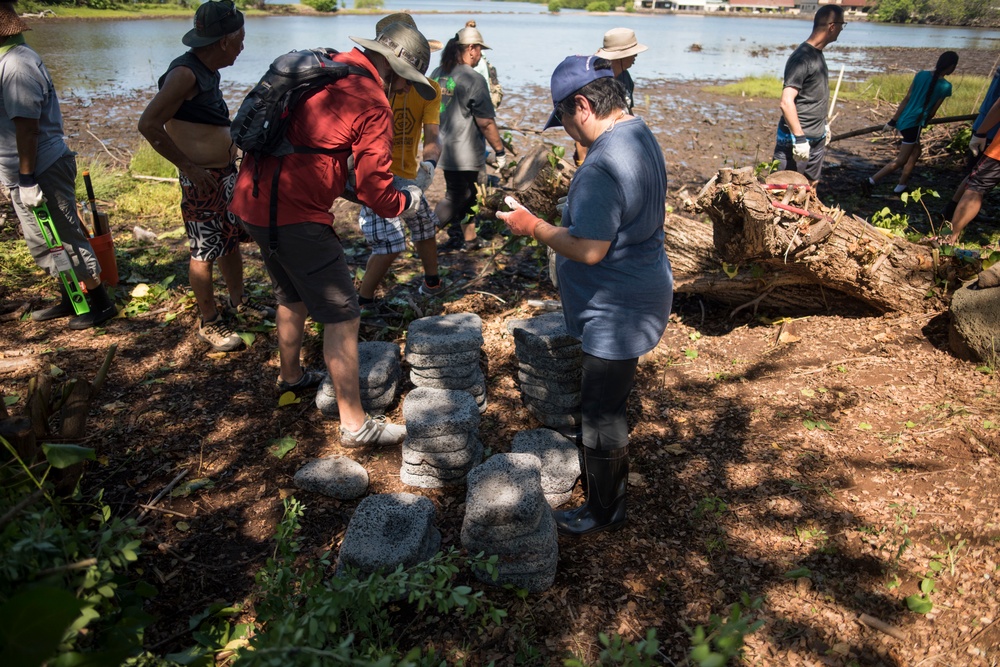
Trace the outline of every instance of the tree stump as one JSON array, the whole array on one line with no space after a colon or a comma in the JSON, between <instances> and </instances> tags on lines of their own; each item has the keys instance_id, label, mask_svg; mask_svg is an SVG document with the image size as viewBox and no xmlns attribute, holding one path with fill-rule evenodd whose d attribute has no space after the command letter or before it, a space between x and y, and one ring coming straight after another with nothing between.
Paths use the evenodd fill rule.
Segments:
<instances>
[{"instance_id":1,"label":"tree stump","mask_svg":"<svg viewBox=\"0 0 1000 667\"><path fill-rule=\"evenodd\" d=\"M911 243L838 208L827 208L799 183L761 184L751 169L724 169L706 185L698 199L698 205L713 221L713 247L729 279L742 278L736 284L745 289L756 283L757 296L783 294L783 300L794 306L801 297L800 309L808 309L820 300L828 303L833 292L881 311L931 312L944 308L934 280L955 278L953 262L940 258L936 249ZM698 279L687 289L710 290L718 283ZM768 180L788 178L787 172L780 172Z\"/></svg>"}]
</instances>

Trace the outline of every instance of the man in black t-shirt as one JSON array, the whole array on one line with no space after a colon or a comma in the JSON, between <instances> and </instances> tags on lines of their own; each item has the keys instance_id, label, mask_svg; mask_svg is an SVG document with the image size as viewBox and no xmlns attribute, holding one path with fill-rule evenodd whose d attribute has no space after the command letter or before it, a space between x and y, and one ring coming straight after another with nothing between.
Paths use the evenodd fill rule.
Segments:
<instances>
[{"instance_id":1,"label":"man in black t-shirt","mask_svg":"<svg viewBox=\"0 0 1000 667\"><path fill-rule=\"evenodd\" d=\"M812 33L791 55L786 63L780 106L782 116L778 124L774 159L778 161L778 170L791 169L803 174L814 184L819 180L826 145L829 135L827 120L829 95L829 75L823 52L825 46L837 40L845 24L843 10L839 5L824 5L815 14Z\"/></svg>"}]
</instances>

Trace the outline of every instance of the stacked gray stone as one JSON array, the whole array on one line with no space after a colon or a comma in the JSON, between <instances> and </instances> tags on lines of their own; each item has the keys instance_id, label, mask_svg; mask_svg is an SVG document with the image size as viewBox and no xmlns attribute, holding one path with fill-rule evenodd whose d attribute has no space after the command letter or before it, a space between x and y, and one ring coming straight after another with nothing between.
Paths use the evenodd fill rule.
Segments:
<instances>
[{"instance_id":1,"label":"stacked gray stone","mask_svg":"<svg viewBox=\"0 0 1000 667\"><path fill-rule=\"evenodd\" d=\"M482 322L479 316L473 313L458 313L446 315L426 317L413 321L408 328L404 359L410 364L410 379L415 386L441 389L466 391L475 398L480 413L485 411L487 403L485 378L479 366L480 351L484 341L482 334Z\"/></svg>"},{"instance_id":2,"label":"stacked gray stone","mask_svg":"<svg viewBox=\"0 0 1000 667\"><path fill-rule=\"evenodd\" d=\"M515 351L519 364L518 378L523 400L529 411L545 426L567 432L575 430L581 423L581 407L582 347L579 340L569 335L562 312L551 312L533 318L509 321L507 329L515 338Z\"/></svg>"},{"instance_id":3,"label":"stacked gray stone","mask_svg":"<svg viewBox=\"0 0 1000 667\"><path fill-rule=\"evenodd\" d=\"M402 462L400 478L404 484L422 488L436 488L465 484L467 473L482 461L483 446L478 436L480 414L474 398L464 390L417 387L408 393L403 402L403 415L406 425L407 435L402 445Z\"/></svg>"},{"instance_id":4,"label":"stacked gray stone","mask_svg":"<svg viewBox=\"0 0 1000 667\"><path fill-rule=\"evenodd\" d=\"M469 473L465 515L461 535L462 545L472 554L483 552L488 556L498 555L496 581L486 572L477 569L476 577L485 583L496 585L510 584L536 592L547 590L554 581L558 560L558 544L556 524L541 487L541 461L534 454L512 453L495 455Z\"/></svg>"},{"instance_id":5,"label":"stacked gray stone","mask_svg":"<svg viewBox=\"0 0 1000 667\"><path fill-rule=\"evenodd\" d=\"M359 342L359 373L360 393L363 409L372 414L383 414L393 403L397 397L400 380L402 376L399 347L395 343L381 341ZM331 378L327 375L316 394L316 405L326 417L339 417L336 395Z\"/></svg>"},{"instance_id":6,"label":"stacked gray stone","mask_svg":"<svg viewBox=\"0 0 1000 667\"><path fill-rule=\"evenodd\" d=\"M377 571L391 572L401 565L408 567L430 559L441 549L441 534L434 525L435 509L432 501L424 497L408 493L370 495L360 502L349 523L340 549L336 570L338 575L343 573L347 567L357 568L363 578Z\"/></svg>"},{"instance_id":7,"label":"stacked gray stone","mask_svg":"<svg viewBox=\"0 0 1000 667\"><path fill-rule=\"evenodd\" d=\"M550 506L554 508L566 502L571 498L573 489L581 471L580 452L574 442L553 430L544 428L525 431L515 434L511 446L512 453L525 454L532 454L538 457L541 463L541 488Z\"/></svg>"}]
</instances>

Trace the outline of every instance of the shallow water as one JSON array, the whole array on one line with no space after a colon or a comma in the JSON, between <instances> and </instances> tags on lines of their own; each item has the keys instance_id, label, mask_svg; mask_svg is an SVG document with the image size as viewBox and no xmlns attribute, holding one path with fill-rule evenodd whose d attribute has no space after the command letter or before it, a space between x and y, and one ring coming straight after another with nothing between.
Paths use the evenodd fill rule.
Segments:
<instances>
[{"instance_id":1,"label":"shallow water","mask_svg":"<svg viewBox=\"0 0 1000 667\"><path fill-rule=\"evenodd\" d=\"M801 19L722 16L633 14L595 15L569 10L549 15L544 5L460 0L387 0L386 10L460 12L416 15L417 23L427 37L445 41L473 18L492 49L485 55L498 68L504 87L545 86L554 66L567 55L594 52L607 28L619 26L632 27L649 50L640 54L632 72L639 85L643 79L726 80L754 74L780 75L789 51L808 36L809 23ZM61 93L83 96L151 89L170 61L185 50L179 39L192 26L189 19L33 23L35 28L27 35L30 44L43 55ZM273 58L291 49L328 46L344 50L353 46L348 36L371 37L378 16L333 15L316 17L286 16L248 18L245 49L234 66L223 71L223 80L245 89L257 81ZM831 70L845 64L847 80L866 72L865 47L995 48L1000 45L996 30L889 25L850 22L838 42L826 48Z\"/></svg>"}]
</instances>

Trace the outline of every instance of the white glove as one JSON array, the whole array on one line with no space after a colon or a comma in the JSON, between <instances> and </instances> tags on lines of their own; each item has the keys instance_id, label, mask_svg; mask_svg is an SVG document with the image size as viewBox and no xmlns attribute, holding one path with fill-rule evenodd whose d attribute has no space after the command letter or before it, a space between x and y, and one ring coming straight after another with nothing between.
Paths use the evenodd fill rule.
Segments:
<instances>
[{"instance_id":1,"label":"white glove","mask_svg":"<svg viewBox=\"0 0 1000 667\"><path fill-rule=\"evenodd\" d=\"M896 121L890 120L882 127L882 132L887 133L891 133L896 134L897 130L895 122Z\"/></svg>"},{"instance_id":2,"label":"white glove","mask_svg":"<svg viewBox=\"0 0 1000 667\"><path fill-rule=\"evenodd\" d=\"M422 161L419 166L415 181L417 186L422 190L426 190L432 183L435 170L435 163L428 161Z\"/></svg>"},{"instance_id":3,"label":"white glove","mask_svg":"<svg viewBox=\"0 0 1000 667\"><path fill-rule=\"evenodd\" d=\"M563 215L566 207L567 206L568 196L563 196L558 198L557 203L555 208L557 213L561 216Z\"/></svg>"},{"instance_id":4,"label":"white glove","mask_svg":"<svg viewBox=\"0 0 1000 667\"><path fill-rule=\"evenodd\" d=\"M408 185L404 188L410 195L410 205L400 214L416 213L420 204L423 194L421 188L415 185Z\"/></svg>"},{"instance_id":5,"label":"white glove","mask_svg":"<svg viewBox=\"0 0 1000 667\"><path fill-rule=\"evenodd\" d=\"M969 151L975 156L979 156L985 148L987 143L987 138L984 136L976 136L974 133L969 142Z\"/></svg>"},{"instance_id":6,"label":"white glove","mask_svg":"<svg viewBox=\"0 0 1000 667\"><path fill-rule=\"evenodd\" d=\"M810 154L810 143L806 141L793 144L792 152L795 159L798 160L808 161Z\"/></svg>"},{"instance_id":7,"label":"white glove","mask_svg":"<svg viewBox=\"0 0 1000 667\"><path fill-rule=\"evenodd\" d=\"M505 152L500 152L495 154L495 167L498 171L503 169L506 166L508 158Z\"/></svg>"},{"instance_id":8,"label":"white glove","mask_svg":"<svg viewBox=\"0 0 1000 667\"><path fill-rule=\"evenodd\" d=\"M825 126L825 139L824 146L828 146L831 141L832 137L831 127L828 122Z\"/></svg>"},{"instance_id":9,"label":"white glove","mask_svg":"<svg viewBox=\"0 0 1000 667\"><path fill-rule=\"evenodd\" d=\"M36 208L46 200L39 185L35 184L30 186L19 186L19 195L22 204L29 209Z\"/></svg>"}]
</instances>

